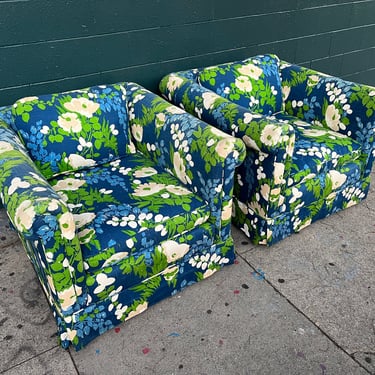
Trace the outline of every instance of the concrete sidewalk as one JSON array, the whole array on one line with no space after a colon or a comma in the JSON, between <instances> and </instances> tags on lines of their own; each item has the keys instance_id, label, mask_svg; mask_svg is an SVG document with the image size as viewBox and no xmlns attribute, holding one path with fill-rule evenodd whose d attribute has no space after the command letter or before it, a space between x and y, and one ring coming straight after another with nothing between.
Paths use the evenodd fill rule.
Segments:
<instances>
[{"instance_id":1,"label":"concrete sidewalk","mask_svg":"<svg viewBox=\"0 0 375 375\"><path fill-rule=\"evenodd\" d=\"M144 313L101 336L79 352L66 351L57 346L56 327L50 310L31 266L19 241L8 228L4 212L0 212L0 373L10 374L143 374L320 374L375 374L375 188L372 187L367 200L358 205L316 223L270 248L252 245L241 232L233 228L238 256L237 264L225 268L210 278L188 288L181 293L161 302ZM374 185L375 173L371 173Z\"/></svg>"}]
</instances>

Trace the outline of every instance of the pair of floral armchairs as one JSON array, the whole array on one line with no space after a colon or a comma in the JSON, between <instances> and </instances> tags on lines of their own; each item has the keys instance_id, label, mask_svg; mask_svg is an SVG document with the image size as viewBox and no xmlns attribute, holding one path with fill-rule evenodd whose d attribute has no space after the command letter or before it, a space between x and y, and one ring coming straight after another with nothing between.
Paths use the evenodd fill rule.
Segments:
<instances>
[{"instance_id":1,"label":"pair of floral armchairs","mask_svg":"<svg viewBox=\"0 0 375 375\"><path fill-rule=\"evenodd\" d=\"M235 255L230 231L231 219L256 243L271 244L331 213L357 203L366 197L374 154L374 89L348 82L300 67L282 62L274 55L261 55L243 61L170 74L160 81L160 90L167 99L184 108L179 108L134 83L117 83L57 94L19 99L13 106L0 109L0 189L2 202L12 224L19 234L54 313L62 346L66 348L71 344L78 350L112 327L144 311L151 305L183 288L211 275L225 265L233 263Z\"/></svg>"},{"instance_id":2,"label":"pair of floral armchairs","mask_svg":"<svg viewBox=\"0 0 375 375\"><path fill-rule=\"evenodd\" d=\"M374 157L375 130L375 88L350 82L299 66L280 61L276 55L259 55L245 60L208 67L172 73L163 78L159 86L164 97L210 124L244 141L247 147L245 161L236 171L234 194L234 222L254 243L271 245L295 232L299 231L314 221L356 204L367 196Z\"/></svg>"},{"instance_id":3,"label":"pair of floral armchairs","mask_svg":"<svg viewBox=\"0 0 375 375\"><path fill-rule=\"evenodd\" d=\"M230 234L234 172L245 156L245 147L241 141L201 121L134 83L118 83L58 94L24 98L0 111L0 187L2 201L11 222L21 238L54 313L62 346L66 348L71 344L79 350L94 338L120 323L146 310L149 306L189 285L206 278L234 260L233 240Z\"/></svg>"}]
</instances>

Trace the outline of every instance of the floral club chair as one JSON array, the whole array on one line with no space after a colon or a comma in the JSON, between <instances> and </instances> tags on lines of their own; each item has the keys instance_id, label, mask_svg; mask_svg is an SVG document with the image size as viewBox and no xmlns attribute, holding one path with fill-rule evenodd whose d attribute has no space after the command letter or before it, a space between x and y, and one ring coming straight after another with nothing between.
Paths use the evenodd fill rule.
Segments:
<instances>
[{"instance_id":1,"label":"floral club chair","mask_svg":"<svg viewBox=\"0 0 375 375\"><path fill-rule=\"evenodd\" d=\"M164 97L198 117L224 131L243 140L247 146L247 155L244 163L237 169L234 193L234 222L254 243L271 245L291 234L299 231L314 221L356 204L365 198L368 192L374 156L375 88L342 80L310 69L280 61L276 55L260 55L241 61L169 74L161 80L159 87Z\"/></svg>"},{"instance_id":2,"label":"floral club chair","mask_svg":"<svg viewBox=\"0 0 375 375\"><path fill-rule=\"evenodd\" d=\"M133 83L118 83L58 94L24 98L0 111L0 185L2 202L11 222L22 240L56 318L61 345L66 348L71 344L78 350L101 333L142 312L158 301L214 273L234 260L233 242L230 232L234 170L246 156L243 142L206 124L156 95Z\"/></svg>"}]
</instances>

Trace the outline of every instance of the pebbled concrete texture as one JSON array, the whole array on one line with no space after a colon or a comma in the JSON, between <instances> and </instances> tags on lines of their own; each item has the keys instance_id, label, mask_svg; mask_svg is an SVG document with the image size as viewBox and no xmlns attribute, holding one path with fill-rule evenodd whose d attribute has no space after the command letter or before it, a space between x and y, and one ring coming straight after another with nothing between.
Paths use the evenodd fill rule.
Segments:
<instances>
[{"instance_id":1,"label":"pebbled concrete texture","mask_svg":"<svg viewBox=\"0 0 375 375\"><path fill-rule=\"evenodd\" d=\"M0 250L0 325L0 372L37 355L56 346L56 325L51 311L32 267L21 244L18 242Z\"/></svg>"},{"instance_id":2,"label":"pebbled concrete texture","mask_svg":"<svg viewBox=\"0 0 375 375\"><path fill-rule=\"evenodd\" d=\"M0 373L13 374L191 374L375 374L375 274L374 246L375 240L375 191L373 187L365 202L316 223L270 248L255 246L237 229L233 228L238 258L237 264L225 268L211 277L152 307L142 314L99 337L79 352L58 348L54 319L21 244L8 226L4 211L0 212Z\"/></svg>"},{"instance_id":3,"label":"pebbled concrete texture","mask_svg":"<svg viewBox=\"0 0 375 375\"><path fill-rule=\"evenodd\" d=\"M375 239L375 190L372 186L368 199L361 204L319 221L296 235L290 237L270 248L237 246L239 253L253 268L263 270L268 281L287 299L346 352L358 360L368 370L375 373L375 259L374 255Z\"/></svg>"}]
</instances>

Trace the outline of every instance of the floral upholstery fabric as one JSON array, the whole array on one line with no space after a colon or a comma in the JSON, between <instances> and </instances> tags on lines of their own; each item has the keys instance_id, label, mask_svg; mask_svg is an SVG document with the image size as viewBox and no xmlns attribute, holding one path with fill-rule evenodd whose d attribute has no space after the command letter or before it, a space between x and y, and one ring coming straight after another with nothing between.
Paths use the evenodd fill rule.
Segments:
<instances>
[{"instance_id":1,"label":"floral upholstery fabric","mask_svg":"<svg viewBox=\"0 0 375 375\"><path fill-rule=\"evenodd\" d=\"M106 103L105 110L97 106L98 126L123 129L125 135L116 145L118 153L90 151L81 155L83 162L72 170L47 168L31 159L34 144L32 139L51 135L57 128L51 125L48 132L35 123L49 123L51 110L39 112L30 125L34 129L28 133L25 116L23 143L15 132L17 114L8 107L0 109L0 183L1 199L11 222L19 234L52 308L57 323L61 345L66 348L71 344L78 350L102 333L144 311L150 306L188 286L209 276L234 260L233 240L230 232L234 174L235 168L245 159L245 148L241 141L208 125L134 83L121 83L112 85L76 91L85 94L95 92L88 100ZM93 138L85 139L87 148L100 148ZM48 105L39 97L32 99L38 108ZM43 141L43 148L53 152L48 136ZM121 86L123 105L119 110L117 90ZM106 118L105 113L111 113L115 107L122 115ZM66 93L48 97L66 98ZM69 152L81 151L76 144ZM58 141L56 146L62 156L63 152ZM67 131L66 137L77 134ZM84 163L90 158L96 163ZM60 110L61 102L55 101Z\"/></svg>"},{"instance_id":2,"label":"floral upholstery fabric","mask_svg":"<svg viewBox=\"0 0 375 375\"><path fill-rule=\"evenodd\" d=\"M281 111L283 105L279 67L279 58L275 55L260 55L240 61L208 67L199 70L198 79L201 85L215 92L221 96L254 112L265 114L272 114Z\"/></svg>"},{"instance_id":3,"label":"floral upholstery fabric","mask_svg":"<svg viewBox=\"0 0 375 375\"><path fill-rule=\"evenodd\" d=\"M274 118L284 121L293 125L295 132L295 143L290 172L289 177L292 177L294 182L298 182L306 176L312 173L316 174L323 173L327 173L331 170L348 162L357 160L361 154L361 144L351 138L329 129L325 129L317 125L313 125L289 115L282 113L277 113Z\"/></svg>"},{"instance_id":4,"label":"floral upholstery fabric","mask_svg":"<svg viewBox=\"0 0 375 375\"><path fill-rule=\"evenodd\" d=\"M234 213L233 221L254 243L271 245L291 234L299 231L316 220L358 203L367 196L374 156L375 130L375 88L346 81L305 68L276 60L275 65L279 71L283 99L282 110L271 114L266 110L263 114L255 111L247 105L240 105L223 91L222 87L233 87L235 76L215 87L213 80L209 89L201 81L201 69L194 69L169 74L161 80L159 87L164 97L205 121L230 134L243 140L247 147L245 162L237 168L234 191Z\"/></svg>"},{"instance_id":5,"label":"floral upholstery fabric","mask_svg":"<svg viewBox=\"0 0 375 375\"><path fill-rule=\"evenodd\" d=\"M113 85L99 86L63 93L22 98L15 103L12 108L14 124L18 134L23 141L32 158L45 177L49 178L62 172L102 163L120 156L125 155L129 140L125 102L126 96L125 89L121 84Z\"/></svg>"},{"instance_id":6,"label":"floral upholstery fabric","mask_svg":"<svg viewBox=\"0 0 375 375\"><path fill-rule=\"evenodd\" d=\"M178 179L168 173L142 154L137 152L98 167L77 171L71 174L65 174L50 180L50 184L67 204L74 217L85 265L85 269L91 272L106 265L113 265L123 258L127 257L167 239L173 239L207 221L210 211L205 201L182 185Z\"/></svg>"}]
</instances>

